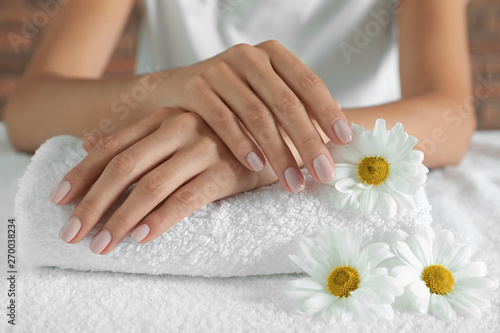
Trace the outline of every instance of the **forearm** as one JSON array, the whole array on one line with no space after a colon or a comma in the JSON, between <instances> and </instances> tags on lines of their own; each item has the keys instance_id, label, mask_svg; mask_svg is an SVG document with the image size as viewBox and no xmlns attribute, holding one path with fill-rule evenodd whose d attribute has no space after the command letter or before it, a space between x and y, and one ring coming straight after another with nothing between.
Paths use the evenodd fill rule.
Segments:
<instances>
[{"instance_id":1,"label":"forearm","mask_svg":"<svg viewBox=\"0 0 500 333\"><path fill-rule=\"evenodd\" d=\"M136 76L114 79L80 79L66 78L46 75L33 77L23 81L15 94L10 99L5 110L5 120L11 141L15 148L21 151L33 151L43 142L54 135L67 134L80 137L89 132L98 132L102 134L110 134L152 113L161 104L155 96L162 80L166 76L166 72L158 72L151 75Z\"/></svg>"},{"instance_id":2,"label":"forearm","mask_svg":"<svg viewBox=\"0 0 500 333\"><path fill-rule=\"evenodd\" d=\"M476 127L476 118L473 103L473 99L466 96L461 97L450 97L443 93L435 92L404 99L395 102L377 106L343 110L350 121L372 130L377 118L385 118L388 128L392 128L397 122L401 122L406 132L420 140L415 148L423 151L425 156L424 163L428 168L441 167L447 165L459 163L469 145L470 138Z\"/></svg>"}]
</instances>

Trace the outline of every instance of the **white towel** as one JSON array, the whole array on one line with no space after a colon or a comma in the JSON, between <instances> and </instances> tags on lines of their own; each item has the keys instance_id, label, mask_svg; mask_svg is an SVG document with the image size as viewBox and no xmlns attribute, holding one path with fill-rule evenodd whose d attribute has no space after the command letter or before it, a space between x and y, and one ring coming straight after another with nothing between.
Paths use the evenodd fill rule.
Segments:
<instances>
[{"instance_id":1,"label":"white towel","mask_svg":"<svg viewBox=\"0 0 500 333\"><path fill-rule=\"evenodd\" d=\"M297 250L300 236L315 236L327 226L345 227L354 225L363 231L365 243L380 239L385 234L400 228L411 233L418 224L431 222L430 207L423 187L419 193L417 208L403 215L389 219L375 214L366 218L358 212L338 211L332 203L336 198L336 191L332 185L316 183L306 172L306 189L298 195L285 191L278 183L229 197L210 204L197 211L178 223L152 242L143 245L135 243L128 235L110 254L97 255L90 251L88 244L117 206L117 204L79 244L66 244L58 236L59 231L75 207L76 203L60 206L51 203L48 199L49 194L67 172L87 155L79 139L69 136L60 136L50 139L38 149L20 183L15 202L15 214L21 227L20 237L23 244L23 258L29 259L28 267L53 266L82 270L127 272L134 273L198 275L208 277L218 276L222 277L302 272L287 256Z\"/></svg>"}]
</instances>

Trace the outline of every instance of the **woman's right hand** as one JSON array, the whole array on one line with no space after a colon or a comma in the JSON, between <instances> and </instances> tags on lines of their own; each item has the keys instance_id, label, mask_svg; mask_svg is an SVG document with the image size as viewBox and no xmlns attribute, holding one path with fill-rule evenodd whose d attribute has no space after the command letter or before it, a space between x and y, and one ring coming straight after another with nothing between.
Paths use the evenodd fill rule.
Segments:
<instances>
[{"instance_id":1,"label":"woman's right hand","mask_svg":"<svg viewBox=\"0 0 500 333\"><path fill-rule=\"evenodd\" d=\"M336 144L344 144L352 140L352 132L343 113L320 78L316 75L288 50L276 41L268 41L255 46L244 44L237 45L211 58L187 67L179 68L169 71L169 77L165 82L165 89L160 89L165 105L181 108L199 114L226 144L238 160L250 170L259 171L264 167L266 157L283 186L288 190L295 193L301 191L306 185L297 163L280 132L280 128L284 131L296 148L304 164L316 181L324 183L331 181L335 176L334 163L321 135L312 123L311 118L315 118L328 138Z\"/></svg>"},{"instance_id":2,"label":"woman's right hand","mask_svg":"<svg viewBox=\"0 0 500 333\"><path fill-rule=\"evenodd\" d=\"M51 194L49 199L56 204L67 204L85 194L58 235L65 241L72 244L80 242L96 225L105 213L130 185L137 183L127 198L106 222L90 244L90 249L97 254L109 253L134 229L131 236L135 241L144 244L156 238L192 212L217 199L275 182L277 177L268 165L259 174L244 168L210 127L197 114L177 109L161 108L149 116L112 135L100 139L94 136L85 137L83 143L88 155L65 176Z\"/></svg>"}]
</instances>

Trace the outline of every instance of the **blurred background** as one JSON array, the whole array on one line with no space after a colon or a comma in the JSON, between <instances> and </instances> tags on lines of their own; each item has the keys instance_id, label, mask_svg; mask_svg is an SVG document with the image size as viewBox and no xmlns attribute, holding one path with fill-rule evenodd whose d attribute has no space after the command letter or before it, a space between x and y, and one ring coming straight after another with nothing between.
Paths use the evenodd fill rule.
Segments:
<instances>
[{"instance_id":1,"label":"blurred background","mask_svg":"<svg viewBox=\"0 0 500 333\"><path fill-rule=\"evenodd\" d=\"M477 100L478 128L483 129L500 129L500 0L470 0L468 7L468 16L469 24L468 28L472 66L472 74L471 79L474 85L474 94ZM4 106L9 94L13 92L32 53L41 36L40 32L25 43L20 43L18 53L15 52L7 36L10 31L20 35L25 20L33 21L33 15L40 11L38 0L0 0L0 119L1 121ZM137 29L141 14L139 6L136 6L130 18L126 28L106 72L107 77L133 74L134 69Z\"/></svg>"}]
</instances>

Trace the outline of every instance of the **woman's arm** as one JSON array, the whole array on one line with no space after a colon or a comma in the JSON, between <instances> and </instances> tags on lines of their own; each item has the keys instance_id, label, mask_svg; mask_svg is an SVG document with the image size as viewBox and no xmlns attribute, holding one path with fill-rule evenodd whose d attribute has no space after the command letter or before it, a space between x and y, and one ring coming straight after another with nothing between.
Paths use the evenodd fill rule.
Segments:
<instances>
[{"instance_id":1,"label":"woman's arm","mask_svg":"<svg viewBox=\"0 0 500 333\"><path fill-rule=\"evenodd\" d=\"M400 68L402 99L393 103L372 107L344 110L349 120L372 129L377 118L384 118L390 128L397 122L401 122L408 133L418 138L419 142L416 148L422 150L425 155L424 164L430 168L459 163L466 151L472 134L476 126L476 119L471 88L469 56L467 40L466 3L462 0L400 0L399 25Z\"/></svg>"},{"instance_id":2,"label":"woman's arm","mask_svg":"<svg viewBox=\"0 0 500 333\"><path fill-rule=\"evenodd\" d=\"M19 87L9 100L5 110L5 120L11 141L15 148L21 151L34 151L39 145L52 136L64 133L82 137L85 129L99 128L99 122L108 115L112 101L135 86L140 78L99 80L120 36L134 2L133 0L113 0L109 1L91 0L75 0L61 6L60 10L51 20L43 33L43 37L25 72ZM123 123L117 123L115 127L123 127ZM133 122L132 116L126 122Z\"/></svg>"}]
</instances>

